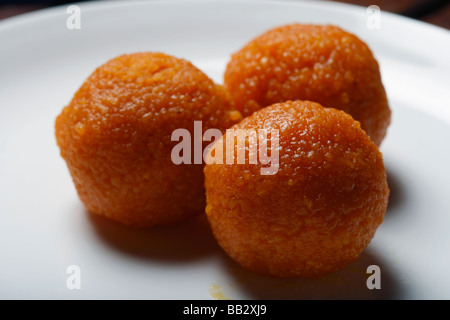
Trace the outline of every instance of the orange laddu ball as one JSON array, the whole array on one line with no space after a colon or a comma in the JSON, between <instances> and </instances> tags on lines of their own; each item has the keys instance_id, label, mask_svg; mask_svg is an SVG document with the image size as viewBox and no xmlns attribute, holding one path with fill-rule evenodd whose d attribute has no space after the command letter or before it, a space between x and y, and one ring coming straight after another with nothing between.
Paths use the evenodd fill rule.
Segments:
<instances>
[{"instance_id":1,"label":"orange laddu ball","mask_svg":"<svg viewBox=\"0 0 450 320\"><path fill-rule=\"evenodd\" d=\"M233 55L227 66L224 78L224 86L230 93L238 109L246 116L263 107L288 100L308 100L317 102L326 107L331 107L345 111L361 123L362 127L377 145L381 144L390 123L391 113L381 78L378 64L368 46L356 36L335 26L327 25L312 25L292 24L272 29L254 39Z\"/></svg>"},{"instance_id":2,"label":"orange laddu ball","mask_svg":"<svg viewBox=\"0 0 450 320\"><path fill-rule=\"evenodd\" d=\"M174 129L186 128L193 136L194 120L202 121L203 130L210 128L225 129L233 124L230 118L236 118L236 114L232 115L230 99L224 89L187 61L164 54L147 52L122 55L109 61L93 72L76 93L70 103L57 118L55 125L57 142L62 156L66 161L80 198L88 210L128 225L146 227L180 221L198 212L204 212L205 203L203 165L185 164L175 165L171 159L171 149L180 142L170 140Z\"/></svg>"},{"instance_id":3,"label":"orange laddu ball","mask_svg":"<svg viewBox=\"0 0 450 320\"><path fill-rule=\"evenodd\" d=\"M315 277L339 270L357 259L373 237L384 216L387 205L389 192L382 156L377 147L351 116L335 108L325 108L316 103L304 101L289 101L260 109L230 129L254 130L260 135L261 130L278 130L279 167L277 173L263 176L260 169L268 164L223 164L207 162L204 170L207 199L206 213L213 232L220 245L230 257L246 268L255 272L276 277ZM269 153L275 150L276 144L266 141L269 146ZM258 137L258 151L266 144ZM217 141L226 141L229 131ZM243 147L236 143L236 151ZM207 159L211 159L212 147ZM250 147L247 139L246 150Z\"/></svg>"}]
</instances>

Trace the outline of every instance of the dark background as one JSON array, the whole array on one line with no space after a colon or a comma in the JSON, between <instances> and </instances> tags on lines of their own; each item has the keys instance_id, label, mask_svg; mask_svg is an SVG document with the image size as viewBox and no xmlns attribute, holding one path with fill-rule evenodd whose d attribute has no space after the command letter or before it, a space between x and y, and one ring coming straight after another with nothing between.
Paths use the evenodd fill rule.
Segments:
<instances>
[{"instance_id":1,"label":"dark background","mask_svg":"<svg viewBox=\"0 0 450 320\"><path fill-rule=\"evenodd\" d=\"M342 2L359 5L367 7L371 5L378 5L382 11L386 11L399 14L436 25L450 30L450 0L337 0L337 2ZM49 0L45 1L39 0L0 0L0 20L20 14L52 6L75 2L83 2L81 1Z\"/></svg>"}]
</instances>

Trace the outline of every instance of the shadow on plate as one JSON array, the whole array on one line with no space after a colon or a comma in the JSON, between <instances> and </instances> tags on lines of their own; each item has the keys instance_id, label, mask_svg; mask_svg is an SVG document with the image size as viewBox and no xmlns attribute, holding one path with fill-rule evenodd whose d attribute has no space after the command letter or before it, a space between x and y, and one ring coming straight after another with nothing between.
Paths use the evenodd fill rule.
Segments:
<instances>
[{"instance_id":1,"label":"shadow on plate","mask_svg":"<svg viewBox=\"0 0 450 320\"><path fill-rule=\"evenodd\" d=\"M204 257L218 251L219 248L211 232L205 215L198 215L186 221L168 226L162 226L146 229L128 227L98 215L87 212L88 217L95 230L97 235L109 246L125 254L150 260L162 260L175 263L186 262Z\"/></svg>"},{"instance_id":2,"label":"shadow on plate","mask_svg":"<svg viewBox=\"0 0 450 320\"><path fill-rule=\"evenodd\" d=\"M313 300L342 300L346 299L351 300L369 300L378 299L382 300L399 299L402 294L402 289L401 284L393 277L392 270L384 261L381 261L367 248L356 262L349 265L344 269L335 273L320 278L308 279L277 279L256 274L246 270L223 254L222 259L224 268L230 275L233 280L230 287L240 292L244 292L248 299L285 300L296 300L300 299ZM371 273L367 273L367 268L371 265L376 265L380 267L381 281L381 289L368 289L367 285L367 281Z\"/></svg>"},{"instance_id":3,"label":"shadow on plate","mask_svg":"<svg viewBox=\"0 0 450 320\"><path fill-rule=\"evenodd\" d=\"M398 174L393 170L387 167L386 169L387 179L388 185L390 190L389 199L386 215L387 218L390 214L390 213L394 211L401 206L404 201L406 197L405 192L405 187L402 182Z\"/></svg>"}]
</instances>

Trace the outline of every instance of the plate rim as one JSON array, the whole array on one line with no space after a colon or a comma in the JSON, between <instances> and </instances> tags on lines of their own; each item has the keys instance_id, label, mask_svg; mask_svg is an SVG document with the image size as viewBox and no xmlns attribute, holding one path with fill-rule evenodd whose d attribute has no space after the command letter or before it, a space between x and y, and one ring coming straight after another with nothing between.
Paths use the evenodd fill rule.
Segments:
<instances>
[{"instance_id":1,"label":"plate rim","mask_svg":"<svg viewBox=\"0 0 450 320\"><path fill-rule=\"evenodd\" d=\"M221 3L225 3L235 5L243 4L262 5L277 5L307 7L318 9L340 11L355 14L356 10L360 10L367 7L361 5L346 3L324 0L317 1L305 0L144 0L103 0L101 1L81 2L79 1L71 3L63 4L24 13L0 20L0 36L4 29L12 28L19 24L35 22L39 20L46 19L52 16L61 14L61 9L70 5L77 5L88 11L103 9L124 6L126 7L156 5L167 5L184 4L182 5L203 4L208 5ZM438 32L450 39L450 30L430 23L405 16L395 13L381 10L383 17L388 17L388 19L401 21L406 24L413 25L420 27L428 32Z\"/></svg>"}]
</instances>

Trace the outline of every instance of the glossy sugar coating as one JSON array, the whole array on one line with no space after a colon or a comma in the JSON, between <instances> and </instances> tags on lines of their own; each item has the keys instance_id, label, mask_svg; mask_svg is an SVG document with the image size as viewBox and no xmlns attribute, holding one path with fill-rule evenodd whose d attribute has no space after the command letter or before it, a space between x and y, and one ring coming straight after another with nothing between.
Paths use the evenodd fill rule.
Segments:
<instances>
[{"instance_id":1,"label":"glossy sugar coating","mask_svg":"<svg viewBox=\"0 0 450 320\"><path fill-rule=\"evenodd\" d=\"M272 29L254 39L233 55L226 69L224 77L224 86L230 93L238 109L246 116L263 107L288 100L308 100L317 102L326 107L331 107L345 111L361 123L362 127L377 145L381 143L389 126L391 113L381 79L378 63L367 45L354 35L334 26L328 25L312 25L292 24Z\"/></svg>"},{"instance_id":2,"label":"glossy sugar coating","mask_svg":"<svg viewBox=\"0 0 450 320\"><path fill-rule=\"evenodd\" d=\"M255 272L276 277L315 277L339 270L357 259L373 237L384 216L387 205L389 192L382 156L377 147L360 127L359 123L346 113L332 108L325 108L316 103L303 101L288 101L261 109L231 128L236 129L279 129L279 171L273 175L260 175L261 164L207 164L204 169L207 200L206 213L216 239L229 256L244 267Z\"/></svg>"},{"instance_id":3,"label":"glossy sugar coating","mask_svg":"<svg viewBox=\"0 0 450 320\"><path fill-rule=\"evenodd\" d=\"M66 161L80 198L88 210L132 226L147 227L182 220L196 213L204 212L205 203L203 165L174 164L171 159L171 150L179 141L171 141L171 134L175 129L186 128L193 136L194 120L202 120L203 131L209 128L225 129L233 124L232 118L236 119L236 112L231 112L230 100L226 92L188 61L160 53L136 53L123 55L109 61L100 67L86 80L68 105L57 118L55 125L57 142L62 156Z\"/></svg>"}]
</instances>

